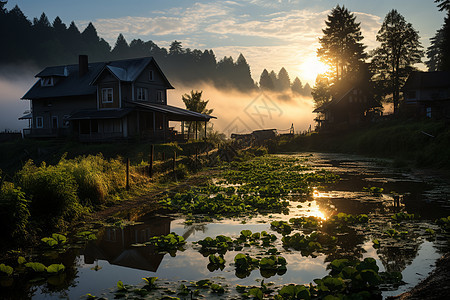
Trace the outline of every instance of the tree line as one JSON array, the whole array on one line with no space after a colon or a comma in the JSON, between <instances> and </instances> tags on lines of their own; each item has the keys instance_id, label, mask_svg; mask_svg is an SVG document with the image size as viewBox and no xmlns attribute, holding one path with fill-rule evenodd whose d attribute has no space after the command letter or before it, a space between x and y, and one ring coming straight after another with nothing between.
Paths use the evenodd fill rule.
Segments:
<instances>
[{"instance_id":1,"label":"tree line","mask_svg":"<svg viewBox=\"0 0 450 300\"><path fill-rule=\"evenodd\" d=\"M419 39L419 33L413 27L397 10L393 9L385 17L381 27L377 34L376 39L380 43L378 47L368 53L364 44L360 26L356 19L355 15L343 6L336 5L328 16L325 22L326 26L323 30L323 36L319 39L320 47L317 52L319 59L330 67L327 73L319 75L312 90L312 95L317 108L329 102L337 95L354 85L365 85L372 95L374 101L370 104L372 109L380 107L382 101L392 101L394 108L394 112L397 112L401 98L401 89L412 71L416 70L414 65L421 62L425 53ZM428 66L429 71L450 70L450 35L450 19L449 15L450 7L450 0L435 0L440 10L448 11L444 25L431 40L431 45L426 52L429 60L424 63Z\"/></svg>"},{"instance_id":2,"label":"tree line","mask_svg":"<svg viewBox=\"0 0 450 300\"><path fill-rule=\"evenodd\" d=\"M262 90L276 92L285 93L289 91L297 95L311 96L311 86L307 83L303 86L301 81L297 76L291 84L288 72L283 66L278 73L278 76L273 70L269 73L265 68L260 76L259 85Z\"/></svg>"},{"instance_id":3,"label":"tree line","mask_svg":"<svg viewBox=\"0 0 450 300\"><path fill-rule=\"evenodd\" d=\"M73 21L67 27L58 16L51 23L44 12L39 18L35 18L30 22L17 5L8 11L5 7L6 2L0 1L0 28L2 28L2 47L0 47L0 65L27 65L32 64L40 68L48 66L71 64L77 64L78 54L87 54L90 61L106 61L149 56L154 57L165 73L172 80L190 84L203 81L212 83L218 88L226 89L233 88L243 92L255 90L257 86L251 76L250 67L242 53L235 61L231 56L217 60L213 50L203 50L183 48L181 41L173 41L168 49L159 46L150 40L133 39L129 44L121 33L117 38L114 47L98 35L96 28L91 23L81 32Z\"/></svg>"}]
</instances>

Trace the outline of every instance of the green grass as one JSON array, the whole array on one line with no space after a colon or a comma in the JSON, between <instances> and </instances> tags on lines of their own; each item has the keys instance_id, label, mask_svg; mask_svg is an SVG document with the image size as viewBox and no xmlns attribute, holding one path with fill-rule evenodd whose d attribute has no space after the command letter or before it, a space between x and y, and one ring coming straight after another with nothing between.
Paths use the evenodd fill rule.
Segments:
<instances>
[{"instance_id":1,"label":"green grass","mask_svg":"<svg viewBox=\"0 0 450 300\"><path fill-rule=\"evenodd\" d=\"M291 138L281 138L274 144L270 147L272 152L316 151L361 154L378 157L392 158L397 166L402 166L412 161L417 167L429 167L450 168L450 130L450 126L443 121L434 121L428 120L418 121L390 120L351 130L346 132L334 133L315 133L308 135L302 135Z\"/></svg>"}]
</instances>

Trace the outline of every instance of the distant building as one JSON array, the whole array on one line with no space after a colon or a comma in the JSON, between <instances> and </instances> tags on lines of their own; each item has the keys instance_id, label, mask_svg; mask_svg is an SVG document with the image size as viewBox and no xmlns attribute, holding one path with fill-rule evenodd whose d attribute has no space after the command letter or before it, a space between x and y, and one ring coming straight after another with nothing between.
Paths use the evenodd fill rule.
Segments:
<instances>
[{"instance_id":1,"label":"distant building","mask_svg":"<svg viewBox=\"0 0 450 300\"><path fill-rule=\"evenodd\" d=\"M347 129L351 127L371 120L376 113L375 107L377 106L374 101L372 93L367 85L358 84L345 88L341 87L341 91L335 93L332 100L315 109L313 112L317 113L316 121L318 130L328 130L333 131L343 129Z\"/></svg>"},{"instance_id":2,"label":"distant building","mask_svg":"<svg viewBox=\"0 0 450 300\"><path fill-rule=\"evenodd\" d=\"M88 57L84 55L79 55L79 65L72 65L48 67L35 76L39 79L21 99L31 100L31 113L19 119L30 119L31 127L24 130L24 137L44 138L74 136L82 141L106 141L135 137L162 140L185 139L184 130L184 122L206 122L215 117L168 105L167 100L167 89L174 89L168 80L152 57L148 57L107 62L88 63ZM169 127L169 121L182 121L182 132L177 132Z\"/></svg>"},{"instance_id":3,"label":"distant building","mask_svg":"<svg viewBox=\"0 0 450 300\"><path fill-rule=\"evenodd\" d=\"M450 119L450 71L440 71L438 72L412 72L408 78L402 90L404 95L405 103L405 109L410 113L420 117L427 117L435 119Z\"/></svg>"}]
</instances>

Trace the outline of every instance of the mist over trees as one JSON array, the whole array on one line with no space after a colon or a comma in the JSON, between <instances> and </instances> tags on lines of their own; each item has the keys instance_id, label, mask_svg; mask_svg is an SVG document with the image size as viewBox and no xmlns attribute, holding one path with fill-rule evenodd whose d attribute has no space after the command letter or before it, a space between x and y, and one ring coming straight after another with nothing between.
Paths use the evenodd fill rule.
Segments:
<instances>
[{"instance_id":1,"label":"mist over trees","mask_svg":"<svg viewBox=\"0 0 450 300\"><path fill-rule=\"evenodd\" d=\"M251 91L257 88L251 76L250 67L242 53L235 62L231 56L217 61L214 51L183 48L181 41L173 41L168 49L159 46L151 41L144 41L137 39L128 42L123 35L119 34L113 48L103 38L99 37L94 25L90 23L81 33L73 21L67 27L58 16L51 22L43 12L39 18L35 18L30 22L17 5L9 11L4 7L7 2L0 2L0 28L7 29L2 31L2 47L0 47L0 65L31 65L41 68L48 66L71 64L77 64L79 54L87 54L90 61L105 61L149 56L153 56L170 79L188 84L199 82L210 82L220 89L226 89L233 88L243 92Z\"/></svg>"},{"instance_id":2,"label":"mist over trees","mask_svg":"<svg viewBox=\"0 0 450 300\"><path fill-rule=\"evenodd\" d=\"M265 68L260 76L259 86L263 91L267 91L283 93L290 91L294 94L299 95L310 97L311 95L311 87L307 82L304 87L297 76L292 83L289 77L288 73L283 66L278 73L278 76L273 70L269 73Z\"/></svg>"}]
</instances>

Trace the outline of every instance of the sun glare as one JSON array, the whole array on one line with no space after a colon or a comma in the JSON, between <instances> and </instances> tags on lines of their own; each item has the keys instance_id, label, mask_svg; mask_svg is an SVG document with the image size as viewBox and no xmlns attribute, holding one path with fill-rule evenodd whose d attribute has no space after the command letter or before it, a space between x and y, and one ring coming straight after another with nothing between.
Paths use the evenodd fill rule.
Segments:
<instances>
[{"instance_id":1,"label":"sun glare","mask_svg":"<svg viewBox=\"0 0 450 300\"><path fill-rule=\"evenodd\" d=\"M313 56L309 56L303 63L302 62L299 68L300 69L301 77L305 79L313 85L317 76L318 75L327 72L329 68L329 66L319 61L317 57Z\"/></svg>"}]
</instances>

